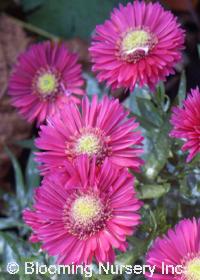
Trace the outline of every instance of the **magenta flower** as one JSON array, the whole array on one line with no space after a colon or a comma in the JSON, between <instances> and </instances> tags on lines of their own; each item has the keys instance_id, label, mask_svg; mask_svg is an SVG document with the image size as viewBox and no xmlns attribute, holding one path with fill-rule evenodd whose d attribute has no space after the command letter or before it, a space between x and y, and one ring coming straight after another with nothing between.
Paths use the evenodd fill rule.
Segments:
<instances>
[{"instance_id":1,"label":"magenta flower","mask_svg":"<svg viewBox=\"0 0 200 280\"><path fill-rule=\"evenodd\" d=\"M48 185L49 181L53 178L53 180L59 180L59 185L63 185L63 188L68 188L76 182L76 176L71 174L75 174L74 168L70 162L66 160L61 168L53 168L51 174L49 174L43 178L41 185ZM29 209L26 209L23 214L24 219L26 220L28 225L33 229L33 233L31 235L29 239L32 242L39 242L39 239L35 231L35 229L36 229L43 225L44 221L42 217L42 216L36 218L36 216L35 212ZM37 193L39 188L38 187L35 191L35 196L37 196ZM56 174L55 176L52 174Z\"/></svg>"},{"instance_id":2,"label":"magenta flower","mask_svg":"<svg viewBox=\"0 0 200 280\"><path fill-rule=\"evenodd\" d=\"M153 88L161 80L165 80L166 76L174 73L173 69L175 65L181 58L181 52L184 42L184 32L171 12L164 10L160 4L156 4L134 1L133 5L130 3L126 6L119 5L119 9L114 9L110 20L106 20L104 24L96 27L96 33L93 38L92 45L90 49L93 64L93 70L98 73L97 77L100 82L106 81L108 86L115 88L123 87L132 90L137 82L141 86L147 85Z\"/></svg>"},{"instance_id":3,"label":"magenta flower","mask_svg":"<svg viewBox=\"0 0 200 280\"><path fill-rule=\"evenodd\" d=\"M143 150L140 146L143 139L140 132L134 130L138 127L138 123L135 122L135 118L127 118L128 114L120 104L118 100L110 99L105 96L102 101L98 102L97 97L94 95L91 104L87 98L83 98L81 112L78 108L75 103L71 102L59 114L48 120L47 125L42 125L39 135L40 137L35 142L37 147L44 150L46 152L37 152L37 161L43 164L41 168L44 174L53 167L62 166L62 162L66 160L74 160L77 156L85 154L91 157L96 156L98 165L102 163L107 156L111 162L120 167L129 167L137 171L143 162L140 158L140 156Z\"/></svg>"},{"instance_id":4,"label":"magenta flower","mask_svg":"<svg viewBox=\"0 0 200 280\"><path fill-rule=\"evenodd\" d=\"M44 121L47 117L52 115L65 105L68 100L72 99L76 102L80 102L78 96L82 96L84 93L81 87L83 84L83 80L81 76L81 67L77 62L78 58L76 54L71 54L63 44L45 42L37 44L31 46L28 51L20 56L12 74L9 85L9 93L11 97L12 104L19 109L22 116L30 122L37 120L38 124Z\"/></svg>"},{"instance_id":5,"label":"magenta flower","mask_svg":"<svg viewBox=\"0 0 200 280\"><path fill-rule=\"evenodd\" d=\"M200 220L192 219L184 219L176 225L175 229L170 229L167 234L161 238L157 238L152 247L149 251L146 258L146 263L149 265L156 265L156 271L151 278L149 274L147 275L148 279L165 280L200 280ZM170 265L176 267L177 273L169 268L169 274L166 273L166 265Z\"/></svg>"},{"instance_id":6,"label":"magenta flower","mask_svg":"<svg viewBox=\"0 0 200 280\"><path fill-rule=\"evenodd\" d=\"M137 213L142 204L137 198L133 186L133 177L124 169L120 170L115 168L106 159L100 168L97 167L94 158L91 162L87 156L79 156L72 167L72 175L73 179L68 182L69 186L64 188L58 175L53 175L44 181L42 187L38 188L35 195L35 202L32 210L24 210L24 220L33 230L34 234L32 238L33 242L39 240L42 244L42 249L48 252L50 255L58 257L57 262L61 264L79 264L83 263L87 264L92 262L93 257L99 262L113 262L115 257L114 248L122 251L126 251L127 245L126 236L132 235L140 221L140 215Z\"/></svg>"},{"instance_id":7,"label":"magenta flower","mask_svg":"<svg viewBox=\"0 0 200 280\"><path fill-rule=\"evenodd\" d=\"M183 145L182 150L185 151L189 151L189 155L187 158L187 162L191 161L200 151L200 93L198 88L191 90L191 93L183 103L183 108L181 108L177 107L173 108L173 113L171 118L171 122L173 126L173 128L170 134L171 137L180 138L184 139L186 143Z\"/></svg>"}]
</instances>

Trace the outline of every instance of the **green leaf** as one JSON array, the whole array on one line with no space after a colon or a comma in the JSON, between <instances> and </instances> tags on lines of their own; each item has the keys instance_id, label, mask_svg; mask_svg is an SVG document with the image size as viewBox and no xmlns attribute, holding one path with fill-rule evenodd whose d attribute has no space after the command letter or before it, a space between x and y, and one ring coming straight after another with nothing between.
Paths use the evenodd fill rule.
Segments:
<instances>
[{"instance_id":1,"label":"green leaf","mask_svg":"<svg viewBox=\"0 0 200 280\"><path fill-rule=\"evenodd\" d=\"M5 257L5 262L13 261L17 261L15 262L19 263L21 262L21 258L18 247L18 242L17 244L16 240L13 235L9 234L5 232L0 232L0 236L4 241L7 247L8 245L9 249L9 252L10 250L11 254L10 253L6 255L6 253L4 257Z\"/></svg>"},{"instance_id":2,"label":"green leaf","mask_svg":"<svg viewBox=\"0 0 200 280\"><path fill-rule=\"evenodd\" d=\"M165 94L165 87L163 82L160 82L157 87L156 90L156 92L151 95L153 101L156 105L161 116L166 114L164 113L167 112L170 107L170 100L168 96L168 95Z\"/></svg>"},{"instance_id":3,"label":"green leaf","mask_svg":"<svg viewBox=\"0 0 200 280\"><path fill-rule=\"evenodd\" d=\"M117 255L115 263L116 265L120 265L124 266L129 265L133 265L146 251L147 246L147 242L145 240L141 240L138 238L134 236L133 236L129 238L129 242L132 244L133 248L133 249L124 253Z\"/></svg>"},{"instance_id":4,"label":"green leaf","mask_svg":"<svg viewBox=\"0 0 200 280\"><path fill-rule=\"evenodd\" d=\"M100 274L96 274L92 273L94 274L94 278L98 280L112 280L114 277L115 276L111 274L105 275Z\"/></svg>"},{"instance_id":5,"label":"green leaf","mask_svg":"<svg viewBox=\"0 0 200 280\"><path fill-rule=\"evenodd\" d=\"M130 94L128 98L127 97L123 103L125 107L129 109L132 114L139 116L141 116L140 111L138 107L137 100L138 97L143 98L149 100L151 100L151 95L150 97L149 89L144 87L142 88L140 88L137 84L133 92L130 92Z\"/></svg>"},{"instance_id":6,"label":"green leaf","mask_svg":"<svg viewBox=\"0 0 200 280\"><path fill-rule=\"evenodd\" d=\"M160 82L158 86L157 85L156 93L153 93L152 96L153 101L155 102L160 110L161 115L169 110L170 106L170 100L169 96L165 94L165 87L163 82Z\"/></svg>"},{"instance_id":7,"label":"green leaf","mask_svg":"<svg viewBox=\"0 0 200 280\"><path fill-rule=\"evenodd\" d=\"M147 246L146 247L148 251L148 248L156 237L166 233L167 230L171 227L167 222L167 213L166 209L162 207L158 207L154 210L152 211L148 205L145 205L142 210L142 224L140 228L140 231L143 232L148 233L148 237L145 239L146 241Z\"/></svg>"},{"instance_id":8,"label":"green leaf","mask_svg":"<svg viewBox=\"0 0 200 280\"><path fill-rule=\"evenodd\" d=\"M132 263L129 264L131 264L135 263L138 259L146 253L148 245L150 241L149 239L140 239L135 236L132 236L128 238L128 240L133 247L132 252L131 250L132 256ZM117 259L118 261L118 256Z\"/></svg>"},{"instance_id":9,"label":"green leaf","mask_svg":"<svg viewBox=\"0 0 200 280\"><path fill-rule=\"evenodd\" d=\"M129 252L123 253L117 256L115 263L117 265L132 265L137 259L136 254L135 256L135 252L131 251L127 251Z\"/></svg>"},{"instance_id":10,"label":"green leaf","mask_svg":"<svg viewBox=\"0 0 200 280\"><path fill-rule=\"evenodd\" d=\"M25 173L27 189L29 190L27 192L28 200L31 199L32 199L33 193L33 189L34 191L35 187L38 187L40 183L40 176L38 171L36 162L34 160L34 156L33 151L31 151L26 168L26 173Z\"/></svg>"},{"instance_id":11,"label":"green leaf","mask_svg":"<svg viewBox=\"0 0 200 280\"><path fill-rule=\"evenodd\" d=\"M40 5L41 7L42 3L43 5L46 0L21 0L21 4L23 8L24 11L27 12L39 7Z\"/></svg>"},{"instance_id":12,"label":"green leaf","mask_svg":"<svg viewBox=\"0 0 200 280\"><path fill-rule=\"evenodd\" d=\"M0 272L0 280L22 280L18 278L20 277L17 275L12 275L6 272Z\"/></svg>"},{"instance_id":13,"label":"green leaf","mask_svg":"<svg viewBox=\"0 0 200 280\"><path fill-rule=\"evenodd\" d=\"M26 139L28 140L24 140L16 141L15 144L23 148L28 149L34 150L35 149L34 140L35 139Z\"/></svg>"},{"instance_id":14,"label":"green leaf","mask_svg":"<svg viewBox=\"0 0 200 280\"><path fill-rule=\"evenodd\" d=\"M156 94L153 93L152 96L154 100L155 98L155 100L157 104L161 104L164 103L165 99L165 87L163 82L160 82L157 87Z\"/></svg>"},{"instance_id":15,"label":"green leaf","mask_svg":"<svg viewBox=\"0 0 200 280\"><path fill-rule=\"evenodd\" d=\"M140 116L140 115L135 114L132 116L136 117L136 119L139 123L141 127L148 131L150 131L155 129L155 124L154 124L145 118Z\"/></svg>"},{"instance_id":16,"label":"green leaf","mask_svg":"<svg viewBox=\"0 0 200 280\"><path fill-rule=\"evenodd\" d=\"M24 201L26 192L26 187L25 189L24 181L22 173L22 171L18 162L16 158L12 152L6 147L5 146L5 150L9 157L10 157L14 171L15 175L16 193L17 198L22 206L24 205Z\"/></svg>"},{"instance_id":17,"label":"green leaf","mask_svg":"<svg viewBox=\"0 0 200 280\"><path fill-rule=\"evenodd\" d=\"M163 125L161 129L151 131L147 131L146 135L145 135L148 146L147 147L148 151L145 156L146 162L144 168L143 166L144 174L145 176L152 181L154 180L165 165L170 154L171 144L172 143L170 138L169 137L169 132L171 127L169 123L169 116L167 116Z\"/></svg>"},{"instance_id":18,"label":"green leaf","mask_svg":"<svg viewBox=\"0 0 200 280\"><path fill-rule=\"evenodd\" d=\"M33 258L35 254L30 250L32 249L32 245L30 245L24 240L20 238L17 235L5 232L0 232L0 236L4 241L3 262L4 271L6 271L7 264L11 262L16 262L19 266L19 272L15 275L19 275L19 279L22 280L29 280L40 279L39 277L37 278L35 274L31 275L25 275L24 270L24 263L27 261L36 261L40 262L40 259L38 259L41 254L41 252L37 259ZM32 253L32 254L30 258L30 253ZM46 279L48 278L43 278Z\"/></svg>"},{"instance_id":19,"label":"green leaf","mask_svg":"<svg viewBox=\"0 0 200 280\"><path fill-rule=\"evenodd\" d=\"M16 220L11 217L9 218L0 218L0 230L3 230L11 228L15 228L17 225L17 224Z\"/></svg>"},{"instance_id":20,"label":"green leaf","mask_svg":"<svg viewBox=\"0 0 200 280\"><path fill-rule=\"evenodd\" d=\"M104 20L108 18L111 11L115 7L120 3L127 3L129 0L108 0L89 0L85 1L79 0L68 1L64 0L48 0L43 3L38 9L28 14L28 19L30 23L60 37L67 38L78 37L85 38L89 38L94 29L96 25L104 22ZM29 3L29 0L25 1ZM33 2L33 0L30 1Z\"/></svg>"},{"instance_id":21,"label":"green leaf","mask_svg":"<svg viewBox=\"0 0 200 280\"><path fill-rule=\"evenodd\" d=\"M178 92L178 101L179 105L182 105L183 100L185 100L186 96L186 75L184 70L181 75L181 76Z\"/></svg>"},{"instance_id":22,"label":"green leaf","mask_svg":"<svg viewBox=\"0 0 200 280\"><path fill-rule=\"evenodd\" d=\"M141 117L143 118L154 125L154 126L159 127L163 124L163 121L157 108L156 108L151 100L144 99L144 98L139 97L135 100L137 100L138 108L139 108Z\"/></svg>"},{"instance_id":23,"label":"green leaf","mask_svg":"<svg viewBox=\"0 0 200 280\"><path fill-rule=\"evenodd\" d=\"M166 209L162 207L160 207L156 208L153 212L156 220L157 226L157 235L161 235L166 233L167 231L171 226L171 225L167 223L167 209Z\"/></svg>"},{"instance_id":24,"label":"green leaf","mask_svg":"<svg viewBox=\"0 0 200 280\"><path fill-rule=\"evenodd\" d=\"M151 199L158 198L162 196L167 193L170 189L170 184L166 183L167 184L147 184L139 187L138 190L138 198L143 199Z\"/></svg>"},{"instance_id":25,"label":"green leaf","mask_svg":"<svg viewBox=\"0 0 200 280\"><path fill-rule=\"evenodd\" d=\"M151 209L148 205L144 205L141 212L142 214L142 224L140 228L140 229L142 232L146 232L148 235L147 239L146 239L149 244L150 244L153 239L155 238L157 230L157 223L156 218L153 211Z\"/></svg>"}]
</instances>

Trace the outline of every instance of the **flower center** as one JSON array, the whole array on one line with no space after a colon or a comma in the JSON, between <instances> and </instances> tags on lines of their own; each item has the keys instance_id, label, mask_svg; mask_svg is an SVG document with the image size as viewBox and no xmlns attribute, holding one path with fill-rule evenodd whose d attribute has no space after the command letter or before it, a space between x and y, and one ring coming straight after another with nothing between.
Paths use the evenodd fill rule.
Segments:
<instances>
[{"instance_id":1,"label":"flower center","mask_svg":"<svg viewBox=\"0 0 200 280\"><path fill-rule=\"evenodd\" d=\"M49 67L45 67L47 68L42 68L38 70L33 80L33 90L36 94L40 93L38 94L43 98L54 98L54 97L58 92L62 92L61 83L61 78L59 72L55 70L57 69L52 69Z\"/></svg>"},{"instance_id":2,"label":"flower center","mask_svg":"<svg viewBox=\"0 0 200 280\"><path fill-rule=\"evenodd\" d=\"M148 54L150 50L154 47L157 41L156 37L154 35L147 31L142 29L140 29L136 30L128 31L123 37L120 46L120 55L123 60L130 62L136 62Z\"/></svg>"},{"instance_id":3,"label":"flower center","mask_svg":"<svg viewBox=\"0 0 200 280\"><path fill-rule=\"evenodd\" d=\"M122 46L125 52L130 53L134 51L139 48L148 48L148 45L149 35L146 31L140 30L136 30L138 31L133 31L128 33L124 38L122 42Z\"/></svg>"},{"instance_id":4,"label":"flower center","mask_svg":"<svg viewBox=\"0 0 200 280\"><path fill-rule=\"evenodd\" d=\"M40 76L39 77L37 82L37 86L40 92L45 95L48 94L46 95L50 94L56 89L57 85L57 80L54 74L50 73L45 73Z\"/></svg>"},{"instance_id":5,"label":"flower center","mask_svg":"<svg viewBox=\"0 0 200 280\"><path fill-rule=\"evenodd\" d=\"M75 200L73 205L72 206L72 217L74 218L75 222L85 225L91 223L94 219L98 217L101 211L101 205L100 201L97 198L87 195L86 196L82 196L78 198Z\"/></svg>"},{"instance_id":6,"label":"flower center","mask_svg":"<svg viewBox=\"0 0 200 280\"><path fill-rule=\"evenodd\" d=\"M73 235L78 237L80 239L86 239L91 236L103 229L106 225L107 220L111 218L112 214L112 211L108 197L104 193L100 195L99 191L94 192L90 187L87 187L87 190L82 191L78 189L72 191L71 195L67 199L66 203L63 210L63 220L65 228L67 232Z\"/></svg>"},{"instance_id":7,"label":"flower center","mask_svg":"<svg viewBox=\"0 0 200 280\"><path fill-rule=\"evenodd\" d=\"M73 159L80 155L85 154L91 157L95 155L97 164L101 164L107 156L111 155L112 151L110 145L109 146L110 140L110 136L107 136L102 130L97 127L82 127L80 130L70 137L69 141L66 142L66 146L65 153L67 155L68 159Z\"/></svg>"},{"instance_id":8,"label":"flower center","mask_svg":"<svg viewBox=\"0 0 200 280\"><path fill-rule=\"evenodd\" d=\"M89 133L85 135L83 135L78 139L77 143L76 150L78 154L86 154L91 155L95 154L100 150L101 146L100 140L95 134Z\"/></svg>"},{"instance_id":9,"label":"flower center","mask_svg":"<svg viewBox=\"0 0 200 280\"><path fill-rule=\"evenodd\" d=\"M184 271L184 276L185 276L187 280L199 280L200 278L200 258L195 258L191 260L186 263Z\"/></svg>"}]
</instances>

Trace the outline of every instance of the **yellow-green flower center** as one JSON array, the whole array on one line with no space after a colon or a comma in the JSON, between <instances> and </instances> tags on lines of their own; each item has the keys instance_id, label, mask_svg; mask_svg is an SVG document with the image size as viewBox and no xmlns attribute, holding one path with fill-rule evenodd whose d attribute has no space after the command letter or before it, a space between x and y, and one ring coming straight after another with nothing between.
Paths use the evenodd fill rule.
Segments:
<instances>
[{"instance_id":1,"label":"yellow-green flower center","mask_svg":"<svg viewBox=\"0 0 200 280\"><path fill-rule=\"evenodd\" d=\"M98 217L101 211L101 205L99 200L94 197L87 195L77 198L74 202L72 208L72 216L76 223L79 223L83 225L86 225L91 222L96 218Z\"/></svg>"},{"instance_id":2,"label":"yellow-green flower center","mask_svg":"<svg viewBox=\"0 0 200 280\"><path fill-rule=\"evenodd\" d=\"M148 43L150 38L149 33L143 30L134 30L136 31L131 31L126 34L122 41L122 48L125 52L130 53L134 52L135 51L139 48L143 48L145 51L145 47L147 52L148 50Z\"/></svg>"},{"instance_id":3,"label":"yellow-green flower center","mask_svg":"<svg viewBox=\"0 0 200 280\"><path fill-rule=\"evenodd\" d=\"M92 155L98 153L98 150L99 152L101 146L100 145L100 140L96 135L92 134L85 134L87 135L83 135L78 139L76 149L77 153L81 154L85 154Z\"/></svg>"},{"instance_id":4,"label":"yellow-green flower center","mask_svg":"<svg viewBox=\"0 0 200 280\"><path fill-rule=\"evenodd\" d=\"M144 57L149 54L149 53L155 45L157 43L157 39L155 35L144 29L137 29L133 30L129 30L124 34L122 34L122 38L120 42L119 43L119 54L121 59L126 61L135 63L136 62Z\"/></svg>"},{"instance_id":5,"label":"yellow-green flower center","mask_svg":"<svg viewBox=\"0 0 200 280\"><path fill-rule=\"evenodd\" d=\"M38 77L37 86L39 90L42 94L47 95L52 93L56 90L57 86L57 80L55 75L51 73L45 73Z\"/></svg>"},{"instance_id":6,"label":"yellow-green flower center","mask_svg":"<svg viewBox=\"0 0 200 280\"><path fill-rule=\"evenodd\" d=\"M187 280L199 280L200 278L200 258L194 258L194 259L187 262L185 267L184 274Z\"/></svg>"}]
</instances>

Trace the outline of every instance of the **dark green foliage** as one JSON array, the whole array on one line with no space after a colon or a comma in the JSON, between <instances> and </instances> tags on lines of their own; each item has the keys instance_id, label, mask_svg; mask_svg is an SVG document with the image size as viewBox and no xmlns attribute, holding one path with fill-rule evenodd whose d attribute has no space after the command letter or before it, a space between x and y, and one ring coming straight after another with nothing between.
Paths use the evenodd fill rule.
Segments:
<instances>
[{"instance_id":1,"label":"dark green foliage","mask_svg":"<svg viewBox=\"0 0 200 280\"><path fill-rule=\"evenodd\" d=\"M65 0L30 0L22 0L22 4L25 12L29 11L28 16L29 22L53 34L64 38L79 37L88 39L92 33L96 25L103 23L105 19L109 17L110 11L120 3L126 3L129 1L123 0L124 1L114 0L75 0L71 1Z\"/></svg>"}]
</instances>

